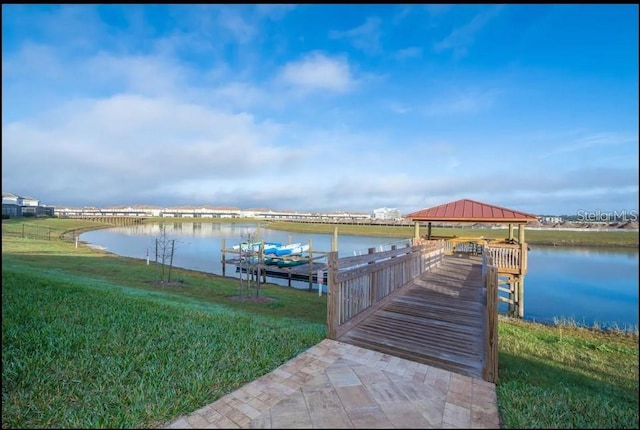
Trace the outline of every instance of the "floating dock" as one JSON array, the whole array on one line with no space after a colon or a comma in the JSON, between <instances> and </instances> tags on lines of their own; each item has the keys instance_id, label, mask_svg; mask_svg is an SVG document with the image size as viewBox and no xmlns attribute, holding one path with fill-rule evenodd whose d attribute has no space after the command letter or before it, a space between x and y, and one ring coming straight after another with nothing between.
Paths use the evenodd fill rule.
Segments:
<instances>
[{"instance_id":1,"label":"floating dock","mask_svg":"<svg viewBox=\"0 0 640 430\"><path fill-rule=\"evenodd\" d=\"M309 283L309 290L313 290L313 284L318 284L327 285L327 277L326 256L329 252L315 251L309 246L308 255L301 257L300 255L292 255L275 257L269 256L271 258L276 258L283 261L299 260L302 258L307 262L288 267L282 267L271 264L265 264L263 255L226 247L224 238L221 252L222 256L222 275L226 277L226 264L236 265L235 272L248 273L253 277L262 276L264 283L268 277L288 280L288 286L291 287L291 281L300 281ZM321 280L318 279L318 271L322 271ZM257 261L250 261L257 257ZM231 259L227 256L231 254Z\"/></svg>"}]
</instances>

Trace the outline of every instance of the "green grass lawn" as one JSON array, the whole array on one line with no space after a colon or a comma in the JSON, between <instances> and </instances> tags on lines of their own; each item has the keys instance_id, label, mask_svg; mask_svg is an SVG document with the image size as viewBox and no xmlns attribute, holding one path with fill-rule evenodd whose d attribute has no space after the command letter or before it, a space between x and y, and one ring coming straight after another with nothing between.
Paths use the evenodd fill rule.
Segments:
<instances>
[{"instance_id":1,"label":"green grass lawn","mask_svg":"<svg viewBox=\"0 0 640 430\"><path fill-rule=\"evenodd\" d=\"M153 267L140 260L120 257L56 238L68 229L93 227L70 220L47 220L47 226L55 232L53 241L2 237L2 404L3 428L76 428L153 427L186 415L272 370L326 337L326 297L268 283L259 294L272 300L264 304L236 300L239 280L174 268L176 285L157 284ZM497 388L499 410L503 428L638 428L638 333L594 330L567 325L549 326L500 317L499 328L499 379Z\"/></svg>"},{"instance_id":2,"label":"green grass lawn","mask_svg":"<svg viewBox=\"0 0 640 430\"><path fill-rule=\"evenodd\" d=\"M638 428L638 376L639 362L637 333L605 332L572 326L552 326L511 319L501 319L499 323L499 380L497 385L498 405L503 428L620 428L627 429Z\"/></svg>"}]
</instances>

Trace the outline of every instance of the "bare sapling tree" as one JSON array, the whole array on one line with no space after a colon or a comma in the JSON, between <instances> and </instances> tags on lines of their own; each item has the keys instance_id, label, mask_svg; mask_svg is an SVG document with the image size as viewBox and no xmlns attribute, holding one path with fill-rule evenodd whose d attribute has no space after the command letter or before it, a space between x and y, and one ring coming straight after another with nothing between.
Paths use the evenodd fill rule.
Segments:
<instances>
[{"instance_id":1,"label":"bare sapling tree","mask_svg":"<svg viewBox=\"0 0 640 430\"><path fill-rule=\"evenodd\" d=\"M242 297L245 290L248 294L251 288L255 288L256 292L256 297L259 297L260 287L261 287L260 276L263 248L261 244L259 247L255 233L248 233L242 238L245 239L241 242L239 251L240 263L240 274L239 294ZM247 277L243 278L243 273Z\"/></svg>"},{"instance_id":2,"label":"bare sapling tree","mask_svg":"<svg viewBox=\"0 0 640 430\"><path fill-rule=\"evenodd\" d=\"M176 240L169 237L166 231L166 226L162 223L160 235L155 240L155 252L156 274L156 279L158 283L171 282L171 271L173 264L174 255L176 247Z\"/></svg>"}]
</instances>

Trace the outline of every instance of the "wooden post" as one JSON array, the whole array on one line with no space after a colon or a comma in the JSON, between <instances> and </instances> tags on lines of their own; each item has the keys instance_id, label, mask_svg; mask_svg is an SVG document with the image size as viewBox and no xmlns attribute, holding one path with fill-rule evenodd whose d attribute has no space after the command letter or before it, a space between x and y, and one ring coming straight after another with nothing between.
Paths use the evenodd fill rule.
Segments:
<instances>
[{"instance_id":1,"label":"wooden post","mask_svg":"<svg viewBox=\"0 0 640 430\"><path fill-rule=\"evenodd\" d=\"M328 269L327 282L327 335L329 339L336 340L339 314L338 304L339 295L337 279L337 274L338 270L337 265L337 251L332 251L327 256L327 265Z\"/></svg>"},{"instance_id":2,"label":"wooden post","mask_svg":"<svg viewBox=\"0 0 640 430\"><path fill-rule=\"evenodd\" d=\"M518 279L518 316L521 318L525 317L524 316L524 276L519 276Z\"/></svg>"},{"instance_id":3,"label":"wooden post","mask_svg":"<svg viewBox=\"0 0 640 430\"><path fill-rule=\"evenodd\" d=\"M371 303L375 303L377 300L377 280L376 271L372 271L369 276L370 276L370 297ZM374 254L375 252L375 247L368 249L368 254ZM371 264L375 264L375 260L368 263Z\"/></svg>"},{"instance_id":4,"label":"wooden post","mask_svg":"<svg viewBox=\"0 0 640 430\"><path fill-rule=\"evenodd\" d=\"M518 232L519 238L518 240L520 244L524 244L525 242L525 225L523 224L519 224L518 228Z\"/></svg>"},{"instance_id":5,"label":"wooden post","mask_svg":"<svg viewBox=\"0 0 640 430\"><path fill-rule=\"evenodd\" d=\"M498 377L498 294L497 271L494 265L487 269L485 277L486 297L486 306L485 311L487 326L485 341L485 362L483 366L483 379L493 383L497 383Z\"/></svg>"},{"instance_id":6,"label":"wooden post","mask_svg":"<svg viewBox=\"0 0 640 430\"><path fill-rule=\"evenodd\" d=\"M335 225L334 230L332 245L331 251L338 251L338 227L336 226Z\"/></svg>"},{"instance_id":7,"label":"wooden post","mask_svg":"<svg viewBox=\"0 0 640 430\"><path fill-rule=\"evenodd\" d=\"M171 250L170 262L168 274L168 282L171 282L171 273L173 262L174 251L175 245L175 239L173 239L171 243L172 243Z\"/></svg>"},{"instance_id":8,"label":"wooden post","mask_svg":"<svg viewBox=\"0 0 640 430\"><path fill-rule=\"evenodd\" d=\"M427 239L430 240L431 240L432 230L432 223L430 222L428 222L428 226Z\"/></svg>"},{"instance_id":9,"label":"wooden post","mask_svg":"<svg viewBox=\"0 0 640 430\"><path fill-rule=\"evenodd\" d=\"M259 247L259 252L257 258L257 267L256 280L257 284L256 293L256 297L258 297L259 291L261 287L262 267L263 269L264 263L264 241L261 241L261 243ZM258 232L260 232L259 231L259 227L258 228ZM258 238L260 234L258 233Z\"/></svg>"},{"instance_id":10,"label":"wooden post","mask_svg":"<svg viewBox=\"0 0 640 430\"><path fill-rule=\"evenodd\" d=\"M155 241L155 265L156 271L155 269L156 275L156 281L159 281L159 275L158 256L158 238L156 238Z\"/></svg>"},{"instance_id":11,"label":"wooden post","mask_svg":"<svg viewBox=\"0 0 640 430\"><path fill-rule=\"evenodd\" d=\"M419 239L419 221L415 221L414 228L414 237L415 239Z\"/></svg>"},{"instance_id":12,"label":"wooden post","mask_svg":"<svg viewBox=\"0 0 640 430\"><path fill-rule=\"evenodd\" d=\"M225 250L226 248L226 240L224 237L222 240L222 262L222 276L225 277L226 267L226 254Z\"/></svg>"},{"instance_id":13,"label":"wooden post","mask_svg":"<svg viewBox=\"0 0 640 430\"><path fill-rule=\"evenodd\" d=\"M312 253L312 241L313 240L309 239L309 257L308 261L309 269L309 279L308 277L309 285L309 291L312 291L313 283L313 266L311 257Z\"/></svg>"},{"instance_id":14,"label":"wooden post","mask_svg":"<svg viewBox=\"0 0 640 430\"><path fill-rule=\"evenodd\" d=\"M513 225L514 224L510 223L508 225L508 240L512 240L514 238L513 231Z\"/></svg>"}]
</instances>

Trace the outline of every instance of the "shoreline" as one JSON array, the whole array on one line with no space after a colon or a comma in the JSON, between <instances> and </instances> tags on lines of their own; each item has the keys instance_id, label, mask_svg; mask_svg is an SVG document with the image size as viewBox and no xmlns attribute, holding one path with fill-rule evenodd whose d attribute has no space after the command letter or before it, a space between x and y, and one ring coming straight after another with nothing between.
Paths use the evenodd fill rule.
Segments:
<instances>
[{"instance_id":1,"label":"shoreline","mask_svg":"<svg viewBox=\"0 0 640 430\"><path fill-rule=\"evenodd\" d=\"M414 237L415 231L414 227L400 226L388 226L345 224L311 223L298 223L287 221L258 220L247 218L240 219L156 218L149 218L142 221L142 224L185 223L225 223L236 224L240 223L253 224L260 228L265 228L296 233L327 234L333 234L337 229L338 235L346 235L380 237L406 239ZM542 229L538 227L532 227L525 230L525 243L534 246L610 248L639 249L639 230L623 230L565 229L554 228L550 229ZM467 228L437 227L433 229L433 236L456 237L472 237L492 239L505 238L507 229L473 229ZM92 225L83 224L81 219L77 219L78 223L71 223L60 235L62 239L70 239L88 231L117 227L119 226L107 223L96 223ZM72 219L52 218L43 218L36 220L21 220L13 219L7 224L37 224L42 220L62 220L68 221ZM426 231L426 227L421 227L419 233L422 238ZM4 225L7 220L2 220Z\"/></svg>"}]
</instances>

